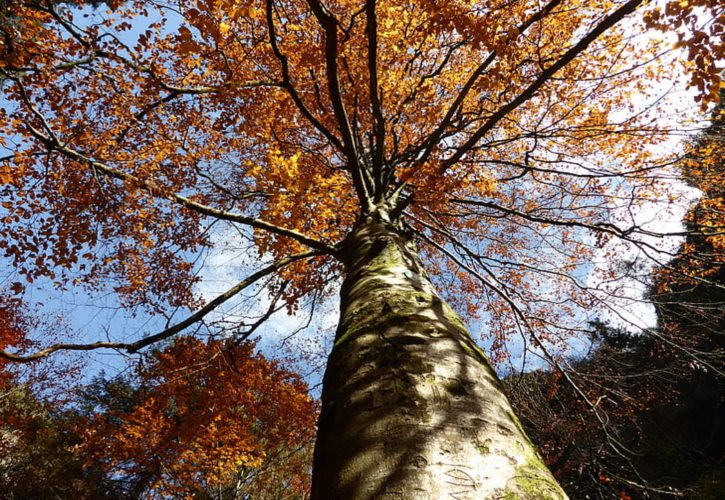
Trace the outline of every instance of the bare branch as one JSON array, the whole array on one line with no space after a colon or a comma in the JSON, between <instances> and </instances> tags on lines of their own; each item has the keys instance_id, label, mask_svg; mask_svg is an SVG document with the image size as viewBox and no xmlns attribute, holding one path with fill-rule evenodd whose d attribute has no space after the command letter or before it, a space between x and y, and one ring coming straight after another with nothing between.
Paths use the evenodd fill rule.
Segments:
<instances>
[{"instance_id":1,"label":"bare branch","mask_svg":"<svg viewBox=\"0 0 725 500\"><path fill-rule=\"evenodd\" d=\"M453 118L458 112L467 96L478 80L497 57L497 53L494 49L489 55L474 71L468 78L438 126L418 147L411 151L407 152L404 156L415 157L421 154L420 162L425 162L441 139L445 130L449 127ZM550 2L523 24L517 28L519 33L523 33L534 23L538 21L548 14L562 2L562 0L551 0Z\"/></svg>"},{"instance_id":2,"label":"bare branch","mask_svg":"<svg viewBox=\"0 0 725 500\"><path fill-rule=\"evenodd\" d=\"M281 51L277 42L276 28L274 23L273 0L267 0L266 5L266 12L270 45L275 56L279 60L281 68L283 81L281 86L286 89L294 103L305 118L320 132L338 149L344 152L345 148L337 137L322 124L309 110L305 105L291 81L288 59Z\"/></svg>"},{"instance_id":3,"label":"bare branch","mask_svg":"<svg viewBox=\"0 0 725 500\"><path fill-rule=\"evenodd\" d=\"M184 330L190 326L202 320L205 316L230 299L262 278L273 273L286 266L296 261L310 257L322 255L320 251L308 251L283 258L258 271L241 281L236 285L215 298L193 314L182 321L158 333L147 336L133 343L98 342L87 344L55 344L34 353L26 355L14 354L4 350L0 350L0 357L13 362L26 363L47 357L57 351L87 351L105 348L123 350L129 353L134 353L150 345L168 338Z\"/></svg>"},{"instance_id":4,"label":"bare branch","mask_svg":"<svg viewBox=\"0 0 725 500\"><path fill-rule=\"evenodd\" d=\"M380 202L383 196L385 144L385 121L380 100L378 78L377 57L377 29L376 0L368 0L366 5L367 21L366 29L368 41L368 56L369 90L374 120L373 131L375 139L372 163L373 176L375 187L374 191L375 203Z\"/></svg>"},{"instance_id":5,"label":"bare branch","mask_svg":"<svg viewBox=\"0 0 725 500\"><path fill-rule=\"evenodd\" d=\"M359 154L340 86L338 64L338 56L337 21L322 4L319 0L306 0L309 6L324 31L325 37L325 59L329 93L334 113L342 135L347 159L349 163L348 167L353 178L360 201L366 211L372 210L370 192L371 188L368 184L364 170L365 166L361 162L361 158Z\"/></svg>"}]
</instances>

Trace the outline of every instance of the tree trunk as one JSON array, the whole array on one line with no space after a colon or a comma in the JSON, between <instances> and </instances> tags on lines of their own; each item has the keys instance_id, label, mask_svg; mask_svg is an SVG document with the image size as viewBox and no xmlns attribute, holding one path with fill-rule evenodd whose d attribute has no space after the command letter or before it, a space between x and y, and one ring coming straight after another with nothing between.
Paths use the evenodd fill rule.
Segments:
<instances>
[{"instance_id":1,"label":"tree trunk","mask_svg":"<svg viewBox=\"0 0 725 500\"><path fill-rule=\"evenodd\" d=\"M407 499L558 499L567 497L543 463L521 427L488 360L472 340L460 318L437 295L420 262L413 244L392 224L369 217L359 222L349 237L343 252L348 272L341 291L341 319L324 378L321 413L314 459L312 498L317 500L402 498Z\"/></svg>"}]
</instances>

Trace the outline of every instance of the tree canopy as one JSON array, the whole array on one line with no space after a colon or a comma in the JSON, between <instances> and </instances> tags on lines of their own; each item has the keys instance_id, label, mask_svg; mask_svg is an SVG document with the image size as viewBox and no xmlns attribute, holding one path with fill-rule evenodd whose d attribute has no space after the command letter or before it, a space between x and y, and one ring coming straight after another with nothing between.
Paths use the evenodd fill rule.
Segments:
<instances>
[{"instance_id":1,"label":"tree canopy","mask_svg":"<svg viewBox=\"0 0 725 500\"><path fill-rule=\"evenodd\" d=\"M194 294L194 255L212 244L207 227L214 219L251 231L259 254L276 259L264 274L278 273L288 303L325 286L341 271L333 256L359 213L383 206L402 215L425 242L424 253L432 255L432 271L451 280L464 292L449 296L464 311L487 316L490 338L503 339L522 328L553 339L577 329L575 312L602 304L601 292L581 279L581 271L613 237L639 245L644 252L656 255L650 237L662 234L635 221L631 213L648 202L667 204L667 157L652 151L667 137L667 126L658 120L656 82L665 83L677 73L665 56L672 50L660 36L640 36L649 25L697 23L692 5L642 6L642 1L587 3L556 1L544 4L366 2L292 2L110 3L108 12L86 21L89 11L53 3L7 3L3 20L3 73L7 106L3 113L3 136L9 155L2 159L3 252L16 266L15 291L42 277L59 286L79 282L94 290L110 284L127 307L142 305L154 312L180 306L201 308L201 298ZM716 5L702 5L713 16L689 43L697 85L709 92L716 87L722 15ZM228 294L232 295L262 276L255 275ZM147 344L142 340L124 347L134 351Z\"/></svg>"}]
</instances>

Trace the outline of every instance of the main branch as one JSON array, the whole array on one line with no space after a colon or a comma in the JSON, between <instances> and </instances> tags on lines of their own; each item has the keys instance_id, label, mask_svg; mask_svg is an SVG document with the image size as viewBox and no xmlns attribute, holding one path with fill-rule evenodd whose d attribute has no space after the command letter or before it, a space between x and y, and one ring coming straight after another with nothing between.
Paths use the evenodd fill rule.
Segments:
<instances>
[{"instance_id":1,"label":"main branch","mask_svg":"<svg viewBox=\"0 0 725 500\"><path fill-rule=\"evenodd\" d=\"M246 278L208 303L203 307L180 322L158 333L144 337L132 343L100 342L84 344L76 344L58 343L28 355L15 354L4 350L0 350L0 357L10 361L24 363L33 361L47 357L56 351L86 351L104 348L122 350L130 353L134 353L150 345L171 337L200 321L211 312L262 278L271 274L296 261L322 254L318 251L309 251L292 255L278 260Z\"/></svg>"}]
</instances>

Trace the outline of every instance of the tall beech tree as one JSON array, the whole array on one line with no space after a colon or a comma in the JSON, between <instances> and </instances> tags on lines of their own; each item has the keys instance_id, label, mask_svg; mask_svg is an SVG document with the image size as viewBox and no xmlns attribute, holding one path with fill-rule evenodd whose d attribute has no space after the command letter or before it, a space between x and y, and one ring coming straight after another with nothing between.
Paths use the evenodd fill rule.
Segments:
<instances>
[{"instance_id":1,"label":"tall beech tree","mask_svg":"<svg viewBox=\"0 0 725 500\"><path fill-rule=\"evenodd\" d=\"M0 248L17 269L16 292L38 279L99 289L110 284L125 306L164 315L183 307L191 313L161 332L146 332L133 341L50 345L31 354L2 353L17 362L37 360L59 350L116 349L132 353L179 333L249 287L267 285L274 304L238 336L248 335L284 301L292 311L310 297L324 296L340 280L341 317L325 374L313 472L312 498L561 498L565 496L524 434L487 359L454 310L482 323L496 359L502 358L507 339L519 336L566 377L560 351L569 339L585 330L587 311L604 307L624 275L614 268L603 271L597 284L585 279L595 256L613 257L615 239L661 260L655 240L666 235L639 223L634 215L644 204L675 202L669 183L671 158L654 152L668 134L659 116L657 87L677 75L669 44L658 36L640 36L648 29L680 29L679 44L686 45L692 81L704 106L718 94L717 61L722 58L722 7L706 0L646 6L643 0L464 1L298 0L163 2L108 2L105 15L44 0L3 4L0 47L5 100L0 126L7 154L0 165L3 235ZM215 243L207 228L222 224L251 236L264 263L228 291L205 303L195 292L195 256ZM594 412L597 405L580 394Z\"/></svg>"}]
</instances>

